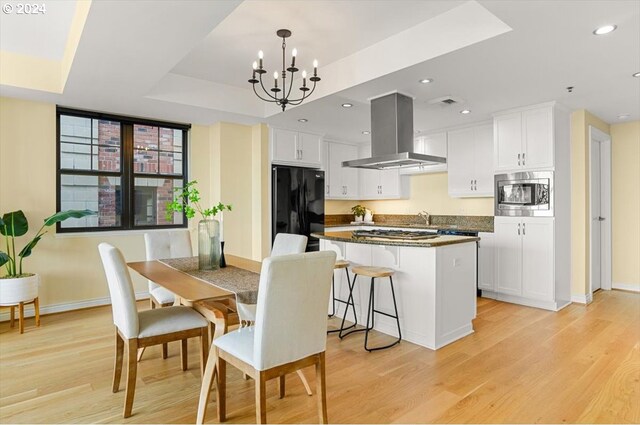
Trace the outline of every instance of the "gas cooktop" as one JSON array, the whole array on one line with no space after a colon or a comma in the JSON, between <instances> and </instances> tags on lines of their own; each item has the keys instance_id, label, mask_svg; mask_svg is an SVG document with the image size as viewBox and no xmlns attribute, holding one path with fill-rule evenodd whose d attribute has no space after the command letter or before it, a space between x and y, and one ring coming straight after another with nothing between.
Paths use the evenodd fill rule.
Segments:
<instances>
[{"instance_id":1,"label":"gas cooktop","mask_svg":"<svg viewBox=\"0 0 640 425\"><path fill-rule=\"evenodd\" d=\"M379 238L386 239L409 240L422 240L436 238L438 235L434 233L406 230L388 230L378 229L376 230L354 230L352 233L354 238Z\"/></svg>"}]
</instances>

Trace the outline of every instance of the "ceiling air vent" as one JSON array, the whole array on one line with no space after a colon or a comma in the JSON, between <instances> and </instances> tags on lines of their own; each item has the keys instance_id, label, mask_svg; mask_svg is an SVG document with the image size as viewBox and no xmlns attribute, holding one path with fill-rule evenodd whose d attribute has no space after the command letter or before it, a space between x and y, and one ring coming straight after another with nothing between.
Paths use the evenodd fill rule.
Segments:
<instances>
[{"instance_id":1,"label":"ceiling air vent","mask_svg":"<svg viewBox=\"0 0 640 425\"><path fill-rule=\"evenodd\" d=\"M452 96L445 96L441 97L429 100L427 103L431 105L435 105L448 106L456 104L464 103L464 100L458 97Z\"/></svg>"}]
</instances>

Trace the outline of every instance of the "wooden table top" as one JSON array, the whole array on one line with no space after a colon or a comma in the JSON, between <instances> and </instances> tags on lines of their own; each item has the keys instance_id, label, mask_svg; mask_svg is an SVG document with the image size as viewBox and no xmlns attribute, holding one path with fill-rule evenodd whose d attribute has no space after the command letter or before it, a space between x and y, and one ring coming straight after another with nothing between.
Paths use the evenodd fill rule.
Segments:
<instances>
[{"instance_id":1,"label":"wooden table top","mask_svg":"<svg viewBox=\"0 0 640 425\"><path fill-rule=\"evenodd\" d=\"M144 277L164 287L186 301L193 302L206 299L217 298L226 298L234 296L234 293L205 282L201 280L166 265L157 260L133 262L126 263L129 267ZM225 255L227 263L236 267L255 272L260 272L260 263L258 262L228 255Z\"/></svg>"}]
</instances>

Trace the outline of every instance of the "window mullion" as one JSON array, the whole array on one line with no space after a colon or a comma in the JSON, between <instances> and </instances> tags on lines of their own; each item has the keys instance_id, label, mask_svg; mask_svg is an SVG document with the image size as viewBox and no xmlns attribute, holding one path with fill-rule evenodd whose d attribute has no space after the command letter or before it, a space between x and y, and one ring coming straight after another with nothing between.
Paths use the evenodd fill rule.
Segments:
<instances>
[{"instance_id":1,"label":"window mullion","mask_svg":"<svg viewBox=\"0 0 640 425\"><path fill-rule=\"evenodd\" d=\"M122 125L122 141L123 145L122 154L122 162L123 180L122 185L123 191L122 195L123 211L122 217L123 223L123 227L126 229L132 229L133 225L134 205L133 207L134 188L133 169L134 165L133 144L133 124L123 124Z\"/></svg>"}]
</instances>

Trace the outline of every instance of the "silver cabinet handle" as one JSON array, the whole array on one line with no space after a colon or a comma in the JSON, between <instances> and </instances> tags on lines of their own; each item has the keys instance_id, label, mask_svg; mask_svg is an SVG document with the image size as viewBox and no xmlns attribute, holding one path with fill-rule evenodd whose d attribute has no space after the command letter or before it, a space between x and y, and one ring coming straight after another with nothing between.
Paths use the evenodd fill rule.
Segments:
<instances>
[{"instance_id":1,"label":"silver cabinet handle","mask_svg":"<svg viewBox=\"0 0 640 425\"><path fill-rule=\"evenodd\" d=\"M303 158L303 151L304 150L300 149L300 160L304 159Z\"/></svg>"},{"instance_id":2,"label":"silver cabinet handle","mask_svg":"<svg viewBox=\"0 0 640 425\"><path fill-rule=\"evenodd\" d=\"M478 180L474 179L474 190L478 191L477 190L477 181Z\"/></svg>"},{"instance_id":3,"label":"silver cabinet handle","mask_svg":"<svg viewBox=\"0 0 640 425\"><path fill-rule=\"evenodd\" d=\"M520 226L521 226L519 222L518 225L518 231L517 229L518 235L520 235Z\"/></svg>"},{"instance_id":4,"label":"silver cabinet handle","mask_svg":"<svg viewBox=\"0 0 640 425\"><path fill-rule=\"evenodd\" d=\"M473 190L473 179L471 179L470 182L470 189Z\"/></svg>"},{"instance_id":5,"label":"silver cabinet handle","mask_svg":"<svg viewBox=\"0 0 640 425\"><path fill-rule=\"evenodd\" d=\"M518 166L522 165L521 164L521 160L520 159L521 155L519 152L517 156L518 160Z\"/></svg>"},{"instance_id":6,"label":"silver cabinet handle","mask_svg":"<svg viewBox=\"0 0 640 425\"><path fill-rule=\"evenodd\" d=\"M522 153L522 164L524 167L525 163L525 153Z\"/></svg>"},{"instance_id":7,"label":"silver cabinet handle","mask_svg":"<svg viewBox=\"0 0 640 425\"><path fill-rule=\"evenodd\" d=\"M526 235L526 223L523 223L522 226L522 234L525 235Z\"/></svg>"}]
</instances>

